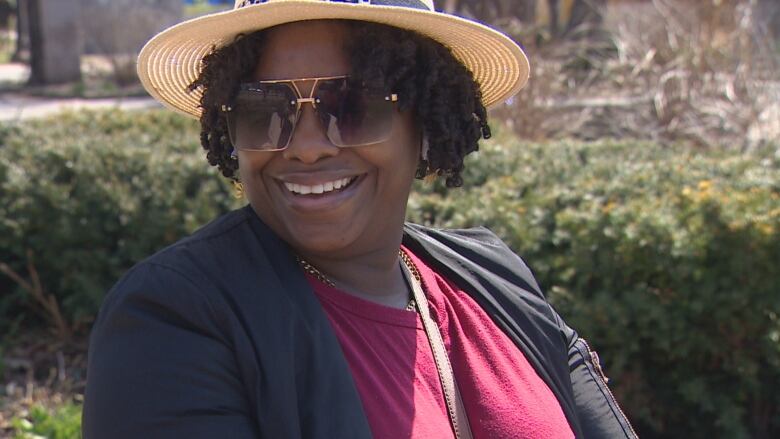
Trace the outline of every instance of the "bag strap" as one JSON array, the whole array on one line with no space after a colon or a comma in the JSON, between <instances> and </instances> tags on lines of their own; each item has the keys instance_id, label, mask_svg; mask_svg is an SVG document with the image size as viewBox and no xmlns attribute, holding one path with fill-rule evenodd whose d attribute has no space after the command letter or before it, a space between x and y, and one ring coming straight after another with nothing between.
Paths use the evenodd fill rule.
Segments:
<instances>
[{"instance_id":1,"label":"bag strap","mask_svg":"<svg viewBox=\"0 0 780 439\"><path fill-rule=\"evenodd\" d=\"M408 255L402 251L401 256L403 260L402 269L406 279L411 288L428 340L430 344L441 383L450 419L456 439L472 439L472 435L465 409L446 350L441 334L437 325L431 318L427 299L423 290L421 276Z\"/></svg>"}]
</instances>

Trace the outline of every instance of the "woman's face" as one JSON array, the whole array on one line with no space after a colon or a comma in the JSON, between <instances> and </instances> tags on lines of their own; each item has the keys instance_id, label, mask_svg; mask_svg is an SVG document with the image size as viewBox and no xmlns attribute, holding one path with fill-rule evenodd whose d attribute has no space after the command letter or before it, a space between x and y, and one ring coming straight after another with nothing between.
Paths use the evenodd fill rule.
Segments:
<instances>
[{"instance_id":1,"label":"woman's face","mask_svg":"<svg viewBox=\"0 0 780 439\"><path fill-rule=\"evenodd\" d=\"M239 151L239 174L250 204L259 217L298 252L307 255L326 255L332 258L357 256L399 244L406 205L419 157L420 134L411 111L394 111L393 132L388 140L374 145L346 148L340 148L332 144L321 126L311 105L303 103L302 112L289 146L283 152ZM349 37L349 29L342 23L330 21L311 21L287 24L269 30L263 52L254 72L254 80L293 79L347 75L350 70L348 55L344 50L345 39ZM302 195L291 191L285 183L313 187L344 179L355 180L346 187L321 194ZM297 83L302 94L307 97L314 83L307 81Z\"/></svg>"}]
</instances>

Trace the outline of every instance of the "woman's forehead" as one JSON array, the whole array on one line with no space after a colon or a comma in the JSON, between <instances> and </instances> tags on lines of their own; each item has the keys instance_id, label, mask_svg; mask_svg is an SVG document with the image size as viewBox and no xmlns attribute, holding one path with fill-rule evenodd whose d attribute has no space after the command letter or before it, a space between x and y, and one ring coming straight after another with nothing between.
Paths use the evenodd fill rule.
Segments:
<instances>
[{"instance_id":1,"label":"woman's forehead","mask_svg":"<svg viewBox=\"0 0 780 439\"><path fill-rule=\"evenodd\" d=\"M319 20L289 23L272 28L267 31L263 48L254 73L254 80L291 79L311 77L332 76L348 74L350 69L349 57L345 50L345 41L350 29L345 23L332 20Z\"/></svg>"}]
</instances>

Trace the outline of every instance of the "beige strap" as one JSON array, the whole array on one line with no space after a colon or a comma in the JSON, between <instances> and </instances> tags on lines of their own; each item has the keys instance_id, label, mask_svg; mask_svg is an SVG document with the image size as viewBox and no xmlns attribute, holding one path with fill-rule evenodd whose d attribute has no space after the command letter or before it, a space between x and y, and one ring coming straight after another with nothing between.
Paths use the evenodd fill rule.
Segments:
<instances>
[{"instance_id":1,"label":"beige strap","mask_svg":"<svg viewBox=\"0 0 780 439\"><path fill-rule=\"evenodd\" d=\"M439 375L446 404L456 439L471 439L472 435L469 423L463 403L446 350L439 328L431 318L427 299L422 287L422 282L415 268L415 273L411 273L412 264L407 255L405 259L407 263L401 264L407 281L410 285L428 339L430 344Z\"/></svg>"}]
</instances>

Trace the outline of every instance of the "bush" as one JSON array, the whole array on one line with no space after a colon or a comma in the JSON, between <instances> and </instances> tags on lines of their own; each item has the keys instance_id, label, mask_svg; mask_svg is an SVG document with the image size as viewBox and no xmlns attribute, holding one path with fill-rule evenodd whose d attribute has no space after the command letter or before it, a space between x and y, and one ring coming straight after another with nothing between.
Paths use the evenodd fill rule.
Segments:
<instances>
[{"instance_id":1,"label":"bush","mask_svg":"<svg viewBox=\"0 0 780 439\"><path fill-rule=\"evenodd\" d=\"M197 123L163 111L146 113L92 112L68 113L47 119L0 127L0 234L0 262L6 262L13 271L27 279L32 276L27 267L27 251L31 253L33 266L39 275L42 288L56 298L64 321L70 329L93 318L105 293L130 266L236 205L226 182L207 164L198 144ZM0 333L38 321L30 311L34 304L29 292L0 273L0 290L12 293L0 295ZM47 308L44 318L57 320Z\"/></svg>"},{"instance_id":2,"label":"bush","mask_svg":"<svg viewBox=\"0 0 780 439\"><path fill-rule=\"evenodd\" d=\"M440 184L421 185L408 210L414 221L455 228L485 224L525 258L561 314L600 350L615 391L643 437L780 437L780 318L780 152L768 147L749 154L620 142L525 144L505 138L488 144L466 164L466 189L447 193Z\"/></svg>"},{"instance_id":3,"label":"bush","mask_svg":"<svg viewBox=\"0 0 780 439\"><path fill-rule=\"evenodd\" d=\"M599 349L614 390L642 437L780 437L780 287L780 151L767 145L744 153L632 142L528 144L499 134L467 161L464 189L446 190L440 182L418 184L407 211L412 221L451 228L487 225L528 261L550 298L567 321ZM206 164L197 144L197 124L166 112L72 114L0 128L0 259L27 277L25 253L30 248L44 287L58 299L68 322L93 317L105 292L129 266L236 205L225 182ZM0 331L41 323L30 316L30 297L7 277L0 276L0 291L14 291L0 297Z\"/></svg>"},{"instance_id":4,"label":"bush","mask_svg":"<svg viewBox=\"0 0 780 439\"><path fill-rule=\"evenodd\" d=\"M35 405L30 408L28 417L17 417L11 420L11 424L14 430L14 439L79 439L81 436L81 406L76 404L68 403L50 410L41 405Z\"/></svg>"}]
</instances>

